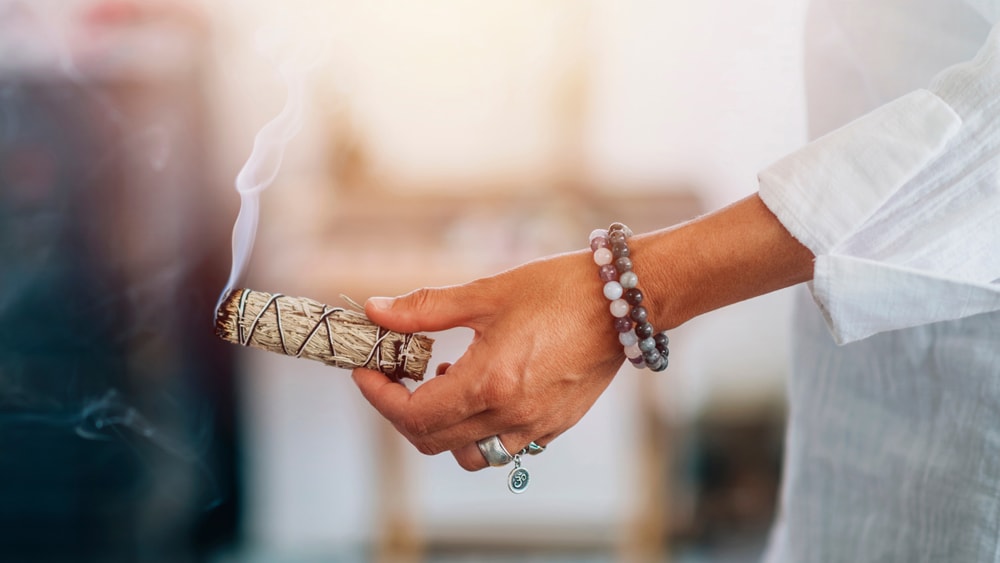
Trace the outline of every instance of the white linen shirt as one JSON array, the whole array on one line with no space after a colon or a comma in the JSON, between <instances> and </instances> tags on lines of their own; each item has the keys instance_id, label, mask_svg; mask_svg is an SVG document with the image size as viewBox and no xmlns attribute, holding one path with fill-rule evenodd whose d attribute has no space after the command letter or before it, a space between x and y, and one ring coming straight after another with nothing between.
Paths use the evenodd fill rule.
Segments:
<instances>
[{"instance_id":1,"label":"white linen shirt","mask_svg":"<svg viewBox=\"0 0 1000 563\"><path fill-rule=\"evenodd\" d=\"M760 196L792 234L817 256L812 291L839 343L852 342L879 332L1000 310L1000 139L1000 27L996 27L974 60L941 72L926 89L918 89L892 101L805 146L760 173ZM845 2L860 10L870 9L869 3ZM905 67L885 72L905 73Z\"/></svg>"},{"instance_id":2,"label":"white linen shirt","mask_svg":"<svg viewBox=\"0 0 1000 563\"><path fill-rule=\"evenodd\" d=\"M814 280L808 285L815 305L797 307L793 367L789 383L789 415L780 510L767 555L767 561L988 561L1000 563L1000 24L1000 2L993 0L818 0L811 5L808 28L807 73L811 131L822 136L759 173L760 196L788 230L816 255Z\"/></svg>"}]
</instances>

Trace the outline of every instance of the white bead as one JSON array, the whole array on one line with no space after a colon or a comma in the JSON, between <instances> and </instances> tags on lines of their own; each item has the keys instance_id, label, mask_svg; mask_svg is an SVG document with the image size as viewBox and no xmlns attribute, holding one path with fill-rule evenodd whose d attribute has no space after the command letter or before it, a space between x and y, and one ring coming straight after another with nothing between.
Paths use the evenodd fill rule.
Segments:
<instances>
[{"instance_id":1,"label":"white bead","mask_svg":"<svg viewBox=\"0 0 1000 563\"><path fill-rule=\"evenodd\" d=\"M620 298L623 296L624 290L620 283L613 281L608 281L604 286L603 290L605 297L609 300L615 300Z\"/></svg>"},{"instance_id":2,"label":"white bead","mask_svg":"<svg viewBox=\"0 0 1000 563\"><path fill-rule=\"evenodd\" d=\"M602 237L607 238L608 234L607 229L595 229L590 233L589 240L591 243L595 238Z\"/></svg>"},{"instance_id":3,"label":"white bead","mask_svg":"<svg viewBox=\"0 0 1000 563\"><path fill-rule=\"evenodd\" d=\"M595 263L599 266L603 266L611 263L613 259L613 255L611 250L607 248L600 248L595 251L593 256Z\"/></svg>"},{"instance_id":4,"label":"white bead","mask_svg":"<svg viewBox=\"0 0 1000 563\"><path fill-rule=\"evenodd\" d=\"M632 271L628 271L621 274L619 279L620 283L623 288L629 289L637 287L638 283L638 278L636 274Z\"/></svg>"},{"instance_id":5,"label":"white bead","mask_svg":"<svg viewBox=\"0 0 1000 563\"><path fill-rule=\"evenodd\" d=\"M642 353L637 344L625 345L624 351L626 356L631 359L637 358L642 356Z\"/></svg>"},{"instance_id":6,"label":"white bead","mask_svg":"<svg viewBox=\"0 0 1000 563\"><path fill-rule=\"evenodd\" d=\"M626 347L637 345L638 341L638 337L633 330L632 330L619 334L619 339L621 344Z\"/></svg>"},{"instance_id":7,"label":"white bead","mask_svg":"<svg viewBox=\"0 0 1000 563\"><path fill-rule=\"evenodd\" d=\"M627 315L629 311L629 304L623 299L615 299L610 304L610 311L613 316L617 318L621 318Z\"/></svg>"}]
</instances>

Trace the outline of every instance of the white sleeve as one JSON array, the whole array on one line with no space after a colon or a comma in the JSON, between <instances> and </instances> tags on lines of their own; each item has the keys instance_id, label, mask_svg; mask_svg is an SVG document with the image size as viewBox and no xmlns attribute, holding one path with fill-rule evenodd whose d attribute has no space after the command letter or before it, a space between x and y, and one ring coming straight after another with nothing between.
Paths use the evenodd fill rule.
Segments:
<instances>
[{"instance_id":1,"label":"white sleeve","mask_svg":"<svg viewBox=\"0 0 1000 563\"><path fill-rule=\"evenodd\" d=\"M796 239L812 250L816 257L812 292L838 343L852 342L880 332L1000 310L1000 23L974 59L941 72L928 89L912 92L805 146L759 173L760 197Z\"/></svg>"}]
</instances>

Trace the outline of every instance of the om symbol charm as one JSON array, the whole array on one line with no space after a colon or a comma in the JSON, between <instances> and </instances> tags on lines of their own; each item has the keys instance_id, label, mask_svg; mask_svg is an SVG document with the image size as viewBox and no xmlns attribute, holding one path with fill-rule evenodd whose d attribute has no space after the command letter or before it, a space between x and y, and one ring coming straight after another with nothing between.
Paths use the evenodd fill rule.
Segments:
<instances>
[{"instance_id":1,"label":"om symbol charm","mask_svg":"<svg viewBox=\"0 0 1000 563\"><path fill-rule=\"evenodd\" d=\"M529 472L525 469L521 467L521 455L520 453L514 456L514 467L509 474L508 479L508 488L512 493L519 494L524 492L529 484L530 476Z\"/></svg>"}]
</instances>

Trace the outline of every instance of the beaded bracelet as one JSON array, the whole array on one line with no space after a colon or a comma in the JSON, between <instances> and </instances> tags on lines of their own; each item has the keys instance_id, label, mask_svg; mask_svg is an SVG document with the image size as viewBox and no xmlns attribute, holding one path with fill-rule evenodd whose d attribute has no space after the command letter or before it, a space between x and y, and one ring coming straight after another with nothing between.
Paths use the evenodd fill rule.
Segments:
<instances>
[{"instance_id":1,"label":"beaded bracelet","mask_svg":"<svg viewBox=\"0 0 1000 563\"><path fill-rule=\"evenodd\" d=\"M647 367L655 372L663 371L668 366L669 340L665 331L656 333L648 319L648 309L642 305L644 296L638 285L638 277L634 271L627 240L634 233L622 223L614 223L607 229L595 229L590 235L590 245L595 263L600 266L599 275L604 283L604 295L610 302L610 311L614 319L614 325L627 358L637 368Z\"/></svg>"}]
</instances>

